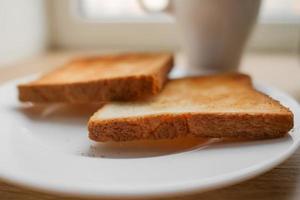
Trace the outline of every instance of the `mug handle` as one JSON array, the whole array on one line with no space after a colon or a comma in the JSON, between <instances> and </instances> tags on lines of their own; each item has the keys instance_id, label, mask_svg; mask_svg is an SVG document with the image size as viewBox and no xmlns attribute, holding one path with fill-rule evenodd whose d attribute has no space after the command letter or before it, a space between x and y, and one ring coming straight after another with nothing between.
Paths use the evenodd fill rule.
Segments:
<instances>
[{"instance_id":1,"label":"mug handle","mask_svg":"<svg viewBox=\"0 0 300 200\"><path fill-rule=\"evenodd\" d=\"M163 9L155 11L150 9L146 6L145 0L137 0L138 3L141 8L145 11L149 13L157 13L164 12L169 14L173 14L174 12L174 7L172 1L173 0L164 0L168 3L167 4Z\"/></svg>"}]
</instances>

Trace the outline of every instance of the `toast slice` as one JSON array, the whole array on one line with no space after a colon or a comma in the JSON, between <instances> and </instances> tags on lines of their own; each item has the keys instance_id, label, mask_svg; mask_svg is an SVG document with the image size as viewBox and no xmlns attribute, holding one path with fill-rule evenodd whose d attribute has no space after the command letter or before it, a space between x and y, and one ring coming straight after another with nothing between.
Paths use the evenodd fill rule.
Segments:
<instances>
[{"instance_id":1,"label":"toast slice","mask_svg":"<svg viewBox=\"0 0 300 200\"><path fill-rule=\"evenodd\" d=\"M281 137L285 135L293 126L293 114L289 109L283 106L277 101L260 92L256 91L253 87L249 76L241 74L229 74L225 75L220 75L186 78L170 80L160 94L143 102L124 102L108 104L95 113L90 119L88 123L89 135L90 139L103 142L108 141L126 141L144 139L171 139L177 137L190 135L204 137L233 137L255 139L263 139Z\"/></svg>"},{"instance_id":2,"label":"toast slice","mask_svg":"<svg viewBox=\"0 0 300 200\"><path fill-rule=\"evenodd\" d=\"M135 100L156 94L161 90L166 80L168 73L173 66L173 58L171 54L167 53L144 53L140 54L132 54L106 55L98 57L85 58L74 60L59 68L43 76L39 79L25 84L18 85L19 95L19 99L24 102L44 103L55 102L83 103L102 102L117 100Z\"/></svg>"}]
</instances>

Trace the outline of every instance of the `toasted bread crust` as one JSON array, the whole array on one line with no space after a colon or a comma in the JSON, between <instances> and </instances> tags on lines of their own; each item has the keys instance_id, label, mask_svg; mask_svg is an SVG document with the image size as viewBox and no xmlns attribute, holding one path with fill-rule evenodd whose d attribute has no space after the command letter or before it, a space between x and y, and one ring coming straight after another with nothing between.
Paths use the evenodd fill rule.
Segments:
<instances>
[{"instance_id":1,"label":"toasted bread crust","mask_svg":"<svg viewBox=\"0 0 300 200\"><path fill-rule=\"evenodd\" d=\"M140 114L128 116L129 110L123 103L112 111L115 113L125 106L125 112L114 115L107 116L114 104L108 104L99 110L88 122L89 137L93 140L102 142L111 141L126 141L144 139L170 139L189 135L199 137L210 137L214 138L227 137L255 139L264 139L282 137L287 134L289 130L293 128L293 113L287 108L283 106L277 101L262 93L255 90L252 86L250 77L242 74L237 74L233 75L227 75L187 78L172 80L168 83L162 92L147 103L141 105L137 105L133 110L145 109L144 105L148 107L152 110L157 108L159 114ZM186 104L190 104L189 111L181 110L179 113L179 109ZM170 106L176 104L170 111L160 112L166 107ZM192 94L192 90L197 93ZM208 106L208 108L201 107Z\"/></svg>"},{"instance_id":2,"label":"toasted bread crust","mask_svg":"<svg viewBox=\"0 0 300 200\"><path fill-rule=\"evenodd\" d=\"M161 90L167 78L167 75L173 66L173 58L171 54L169 54L164 61L163 65L154 70L150 73L143 75L136 75L120 77L99 79L100 80L89 80L67 83L46 83L40 84L35 82L26 84L22 84L18 86L19 94L19 100L24 102L28 101L38 103L63 102L76 103L83 103L104 102L118 100L126 101L139 99L156 94ZM102 59L102 57L99 58L79 59L73 62L87 62L99 59ZM59 69L53 72L58 73ZM108 58L113 60L113 56ZM110 61L114 63L119 61Z\"/></svg>"},{"instance_id":3,"label":"toasted bread crust","mask_svg":"<svg viewBox=\"0 0 300 200\"><path fill-rule=\"evenodd\" d=\"M214 138L227 137L241 138L258 139L264 139L282 137L287 134L289 130L293 127L293 114L290 112L283 114L276 114L234 113L212 113L190 114L166 115L148 116L137 118L130 118L118 120L89 121L88 126L89 134L89 138L95 141L105 142L108 141L127 141L143 139L172 139L176 137L180 137L190 135L198 137L210 137Z\"/></svg>"}]
</instances>

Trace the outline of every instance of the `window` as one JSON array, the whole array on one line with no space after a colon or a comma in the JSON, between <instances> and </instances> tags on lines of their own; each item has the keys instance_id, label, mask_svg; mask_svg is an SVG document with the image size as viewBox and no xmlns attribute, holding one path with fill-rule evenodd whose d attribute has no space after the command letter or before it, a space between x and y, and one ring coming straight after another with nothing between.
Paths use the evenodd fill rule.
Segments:
<instances>
[{"instance_id":1,"label":"window","mask_svg":"<svg viewBox=\"0 0 300 200\"><path fill-rule=\"evenodd\" d=\"M108 0L110 1L104 0L79 0L79 7L80 15L84 18L91 20L119 21L157 21L159 20L164 21L168 21L172 20L172 16L162 11L167 8L169 4L169 0Z\"/></svg>"},{"instance_id":2,"label":"window","mask_svg":"<svg viewBox=\"0 0 300 200\"><path fill-rule=\"evenodd\" d=\"M160 12L167 8L170 0L102 0L79 0L80 15L84 18L92 20L123 21L156 21L154 20L170 21L173 17L165 12ZM272 23L276 22L285 23L300 23L300 0L263 0L261 6L260 21L264 23Z\"/></svg>"},{"instance_id":3,"label":"window","mask_svg":"<svg viewBox=\"0 0 300 200\"><path fill-rule=\"evenodd\" d=\"M178 33L173 15L169 11L173 9L168 3L174 0L48 0L51 7L52 41L54 47L69 48L102 48L147 50L146 49L176 50L180 48L178 37ZM253 50L268 51L286 51L295 52L299 49L300 33L300 0L262 0L261 8L259 18L259 23L254 30L249 42L249 49Z\"/></svg>"},{"instance_id":4,"label":"window","mask_svg":"<svg viewBox=\"0 0 300 200\"><path fill-rule=\"evenodd\" d=\"M278 22L283 23L300 23L300 0L264 0L262 3L261 7L260 20L263 22L267 22L274 23Z\"/></svg>"}]
</instances>

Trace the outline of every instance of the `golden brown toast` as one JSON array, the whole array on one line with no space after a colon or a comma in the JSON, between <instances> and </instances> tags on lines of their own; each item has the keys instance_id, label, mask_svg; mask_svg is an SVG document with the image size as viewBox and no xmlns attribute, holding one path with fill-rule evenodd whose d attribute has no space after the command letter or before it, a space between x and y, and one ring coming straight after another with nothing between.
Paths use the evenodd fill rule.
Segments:
<instances>
[{"instance_id":1,"label":"golden brown toast","mask_svg":"<svg viewBox=\"0 0 300 200\"><path fill-rule=\"evenodd\" d=\"M43 76L39 79L25 84L18 85L19 93L19 100L26 101L38 103L57 102L85 103L110 101L115 100L135 100L156 94L161 90L166 80L168 73L173 66L173 58L171 54L165 53L145 53L141 54L131 54L107 55L98 57L77 59L68 63L64 66L53 71Z\"/></svg>"},{"instance_id":2,"label":"golden brown toast","mask_svg":"<svg viewBox=\"0 0 300 200\"><path fill-rule=\"evenodd\" d=\"M126 141L144 139L163 139L189 135L204 137L232 137L258 139L274 138L284 136L293 126L293 114L289 109L283 106L277 101L260 92L256 91L253 87L249 76L240 74L222 75L208 76L170 80L160 94L143 102L124 102L108 104L95 113L90 119L88 124L89 136L92 140L99 141Z\"/></svg>"}]
</instances>

